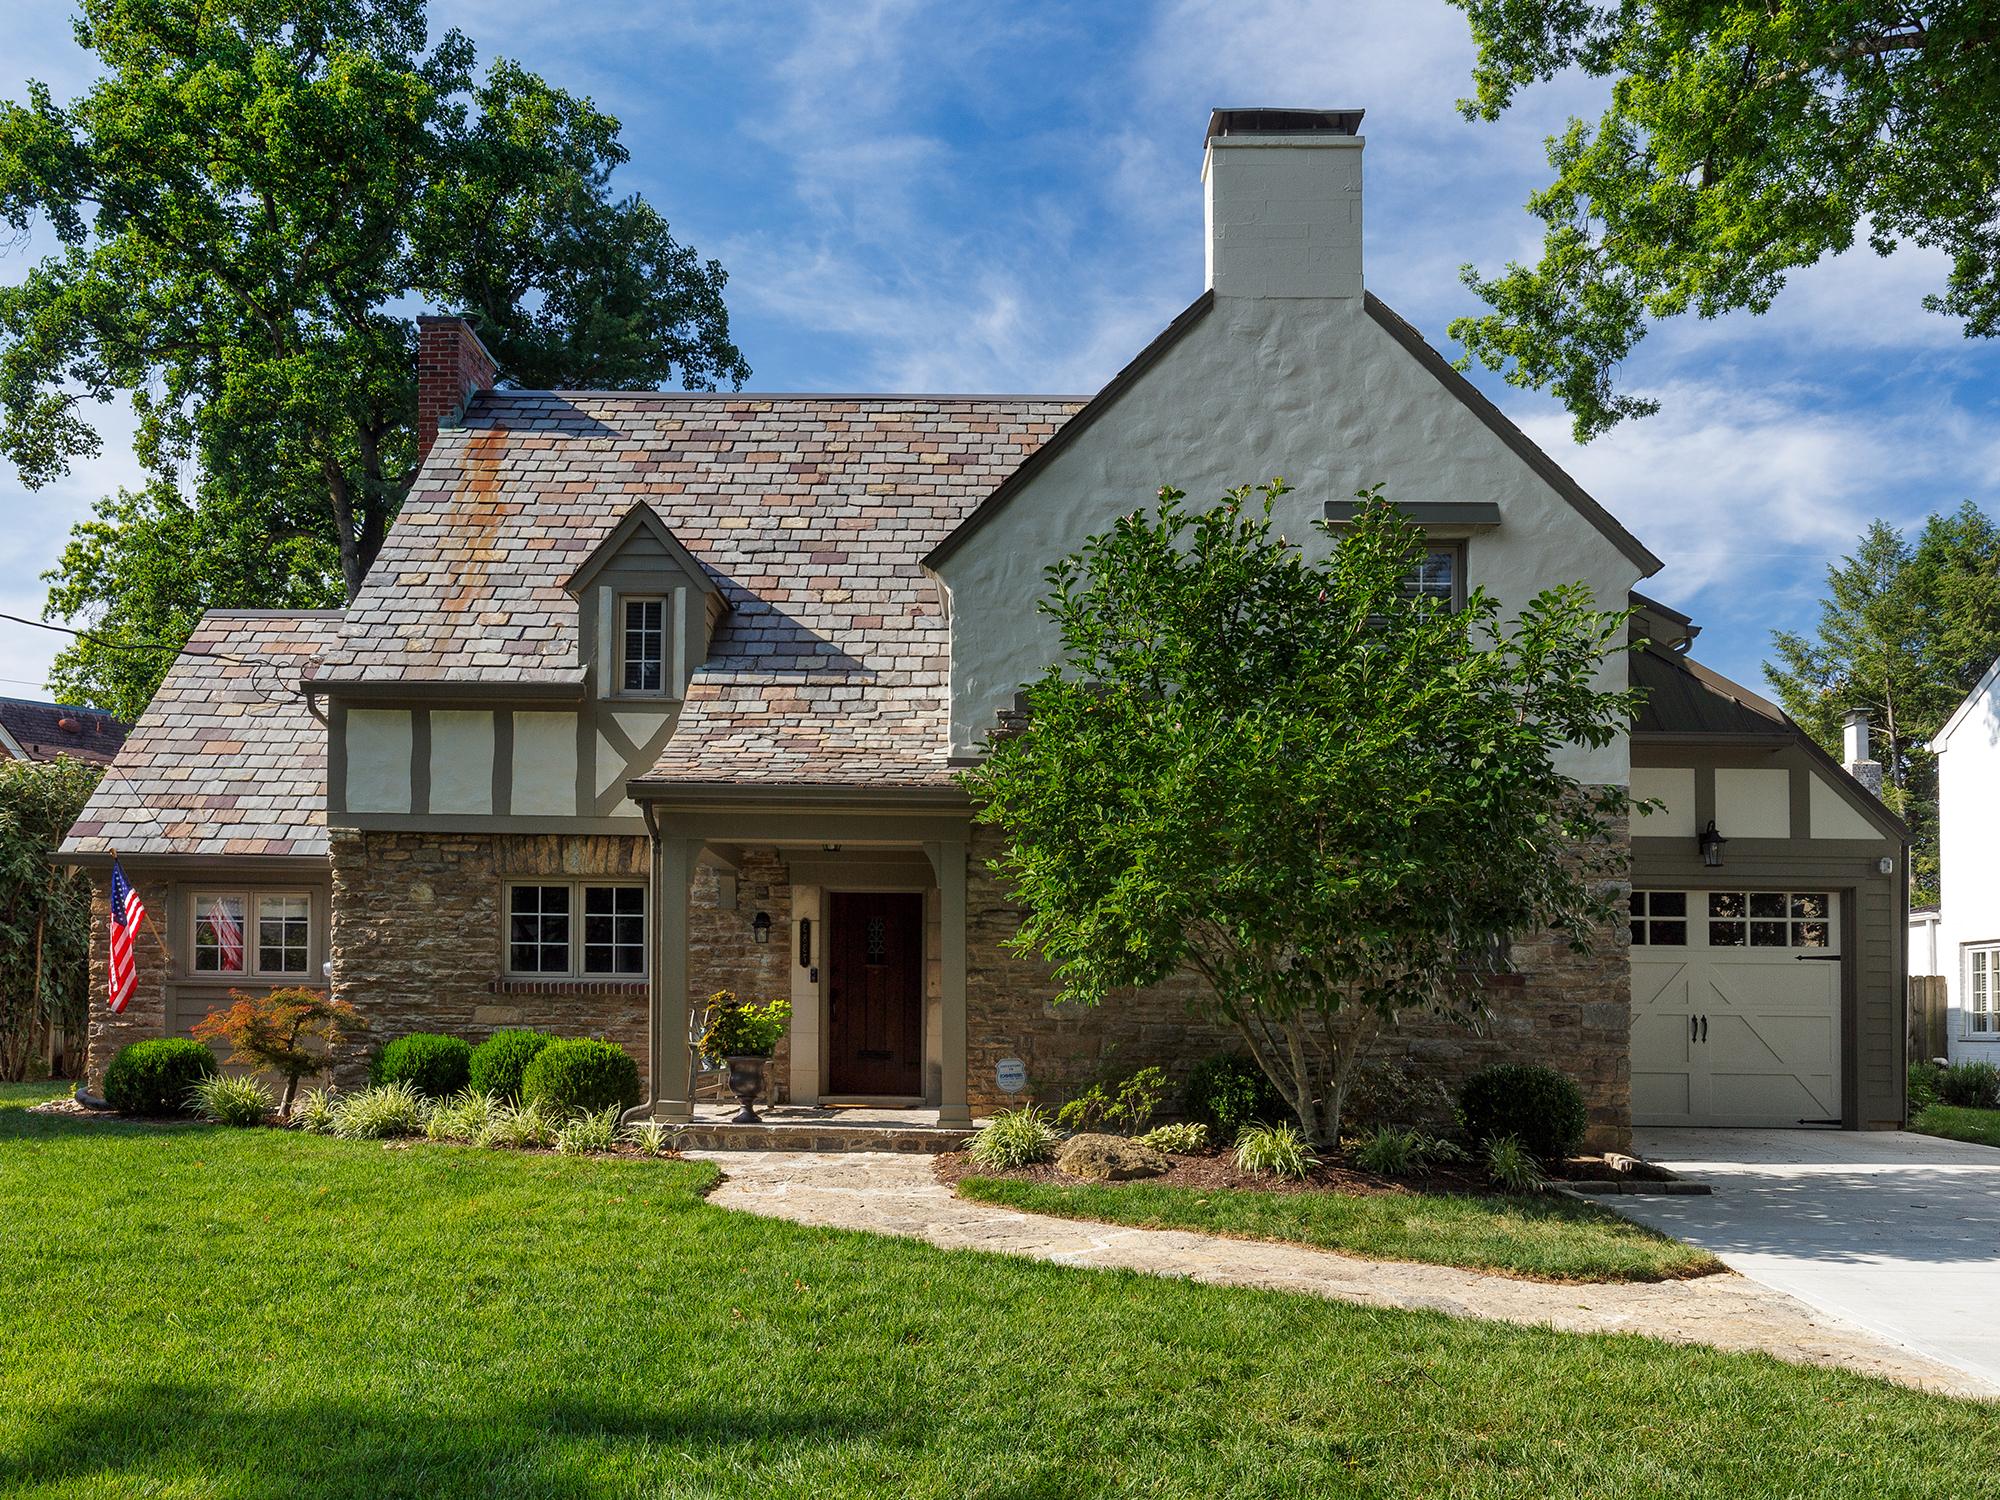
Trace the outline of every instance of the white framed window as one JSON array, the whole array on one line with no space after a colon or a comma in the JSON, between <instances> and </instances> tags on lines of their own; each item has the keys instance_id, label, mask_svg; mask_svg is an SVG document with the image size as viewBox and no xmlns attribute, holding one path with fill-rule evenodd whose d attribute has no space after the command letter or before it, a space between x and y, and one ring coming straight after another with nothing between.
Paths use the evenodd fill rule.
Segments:
<instances>
[{"instance_id":1,"label":"white framed window","mask_svg":"<svg viewBox=\"0 0 2000 1500\"><path fill-rule=\"evenodd\" d=\"M1462 608L1466 598L1465 579L1466 548L1464 542L1435 542L1428 545L1422 562L1405 580L1402 587L1405 597L1433 599L1443 606L1453 609Z\"/></svg>"},{"instance_id":2,"label":"white framed window","mask_svg":"<svg viewBox=\"0 0 2000 1500\"><path fill-rule=\"evenodd\" d=\"M1966 979L1962 1011L1964 1034L1968 1039L2000 1037L2000 1024L1996 1024L1995 983L2000 976L2000 944L1966 949Z\"/></svg>"},{"instance_id":3,"label":"white framed window","mask_svg":"<svg viewBox=\"0 0 2000 1500\"><path fill-rule=\"evenodd\" d=\"M620 664L619 681L622 692L636 694L659 694L665 692L666 602L661 596L624 596L619 603L620 635Z\"/></svg>"},{"instance_id":4,"label":"white framed window","mask_svg":"<svg viewBox=\"0 0 2000 1500\"><path fill-rule=\"evenodd\" d=\"M308 893L196 890L190 897L190 970L195 974L227 977L302 978L308 975L312 942L313 903Z\"/></svg>"},{"instance_id":5,"label":"white framed window","mask_svg":"<svg viewBox=\"0 0 2000 1500\"><path fill-rule=\"evenodd\" d=\"M520 881L506 884L506 973L519 978L639 979L646 974L646 895L643 883L596 881Z\"/></svg>"}]
</instances>

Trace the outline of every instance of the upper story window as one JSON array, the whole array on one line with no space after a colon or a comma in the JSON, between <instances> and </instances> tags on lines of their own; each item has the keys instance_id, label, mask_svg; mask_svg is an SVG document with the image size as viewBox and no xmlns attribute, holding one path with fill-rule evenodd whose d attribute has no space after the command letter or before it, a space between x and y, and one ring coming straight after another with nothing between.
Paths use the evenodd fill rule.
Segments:
<instances>
[{"instance_id":1,"label":"upper story window","mask_svg":"<svg viewBox=\"0 0 2000 1500\"><path fill-rule=\"evenodd\" d=\"M277 977L307 974L311 942L312 903L308 894L195 891L191 902L192 934L190 971L200 975Z\"/></svg>"},{"instance_id":2,"label":"upper story window","mask_svg":"<svg viewBox=\"0 0 2000 1500\"><path fill-rule=\"evenodd\" d=\"M661 597L628 597L621 598L622 631L620 679L622 692L656 694L664 691L665 623L665 600Z\"/></svg>"},{"instance_id":3,"label":"upper story window","mask_svg":"<svg viewBox=\"0 0 2000 1500\"><path fill-rule=\"evenodd\" d=\"M1403 581L1404 597L1433 599L1447 608L1461 608L1465 601L1465 547L1463 542L1429 543L1422 564Z\"/></svg>"}]
</instances>

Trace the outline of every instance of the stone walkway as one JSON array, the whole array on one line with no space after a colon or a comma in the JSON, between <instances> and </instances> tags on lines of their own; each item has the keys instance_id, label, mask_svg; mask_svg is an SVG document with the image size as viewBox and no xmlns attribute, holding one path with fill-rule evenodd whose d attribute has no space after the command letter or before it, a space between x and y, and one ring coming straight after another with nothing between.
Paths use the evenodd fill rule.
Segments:
<instances>
[{"instance_id":1,"label":"stone walkway","mask_svg":"<svg viewBox=\"0 0 2000 1500\"><path fill-rule=\"evenodd\" d=\"M940 1247L1012 1254L1081 1267L1123 1268L1209 1283L1295 1292L1378 1306L1426 1310L1583 1332L1628 1332L1846 1369L1927 1390L1994 1399L2000 1392L1977 1378L1812 1309L1782 1293L1733 1273L1658 1284L1549 1284L1430 1265L1375 1261L1299 1246L1055 1219L962 1200L934 1178L931 1158L875 1153L690 1152L720 1165L726 1176L710 1200L723 1207L816 1226L855 1229L918 1238Z\"/></svg>"}]
</instances>

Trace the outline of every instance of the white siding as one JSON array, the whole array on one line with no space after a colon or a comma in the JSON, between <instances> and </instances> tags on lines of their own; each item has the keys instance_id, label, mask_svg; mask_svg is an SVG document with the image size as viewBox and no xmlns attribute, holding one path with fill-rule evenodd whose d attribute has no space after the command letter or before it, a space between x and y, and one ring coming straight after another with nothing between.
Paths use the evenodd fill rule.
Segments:
<instances>
[{"instance_id":1,"label":"white siding","mask_svg":"<svg viewBox=\"0 0 2000 1500\"><path fill-rule=\"evenodd\" d=\"M1954 1059L1981 1058L2000 1063L2000 1033L1968 1039L1963 1011L1966 977L1965 951L1969 945L2000 941L2000 689L1988 681L1938 744L1942 904L1939 917L1937 971L1946 976L1950 1007L1948 1019L1949 1050Z\"/></svg>"}]
</instances>

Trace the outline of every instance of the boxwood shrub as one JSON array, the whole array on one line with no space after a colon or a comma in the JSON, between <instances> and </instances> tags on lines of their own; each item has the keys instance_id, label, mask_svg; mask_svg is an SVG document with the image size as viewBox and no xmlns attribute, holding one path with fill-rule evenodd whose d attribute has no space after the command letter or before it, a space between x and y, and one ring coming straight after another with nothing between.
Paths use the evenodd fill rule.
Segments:
<instances>
[{"instance_id":1,"label":"boxwood shrub","mask_svg":"<svg viewBox=\"0 0 2000 1500\"><path fill-rule=\"evenodd\" d=\"M444 1100L468 1087L472 1048L464 1039L440 1034L414 1033L390 1040L375 1054L370 1067L370 1081L376 1088L406 1081L424 1098Z\"/></svg>"},{"instance_id":2,"label":"boxwood shrub","mask_svg":"<svg viewBox=\"0 0 2000 1500\"><path fill-rule=\"evenodd\" d=\"M1544 1164L1556 1164L1574 1153L1582 1143L1589 1119L1581 1089L1570 1077L1551 1067L1525 1064L1493 1064L1471 1075L1460 1088L1458 1099L1462 1124L1472 1144L1482 1149L1487 1141L1512 1137L1532 1156Z\"/></svg>"},{"instance_id":3,"label":"boxwood shrub","mask_svg":"<svg viewBox=\"0 0 2000 1500\"><path fill-rule=\"evenodd\" d=\"M526 1029L509 1029L496 1032L471 1051L469 1085L475 1094L491 1095L510 1103L520 1102L523 1076L532 1059L555 1038L544 1033Z\"/></svg>"},{"instance_id":4,"label":"boxwood shrub","mask_svg":"<svg viewBox=\"0 0 2000 1500\"><path fill-rule=\"evenodd\" d=\"M615 1104L625 1109L640 1103L641 1093L637 1063L619 1046L601 1040L581 1039L554 1041L540 1049L526 1067L522 1082L522 1102L564 1116L580 1113L595 1114Z\"/></svg>"},{"instance_id":5,"label":"boxwood shrub","mask_svg":"<svg viewBox=\"0 0 2000 1500\"><path fill-rule=\"evenodd\" d=\"M1215 1055L1196 1064L1190 1073L1182 1093L1183 1113L1191 1120L1209 1126L1216 1141L1232 1143L1245 1125L1283 1122L1291 1116L1281 1095L1255 1060L1242 1053Z\"/></svg>"},{"instance_id":6,"label":"boxwood shrub","mask_svg":"<svg viewBox=\"0 0 2000 1500\"><path fill-rule=\"evenodd\" d=\"M117 1051L106 1071L104 1089L107 1102L122 1112L138 1115L172 1115L192 1112L194 1087L219 1071L210 1048L189 1038L150 1038L129 1044Z\"/></svg>"}]
</instances>

